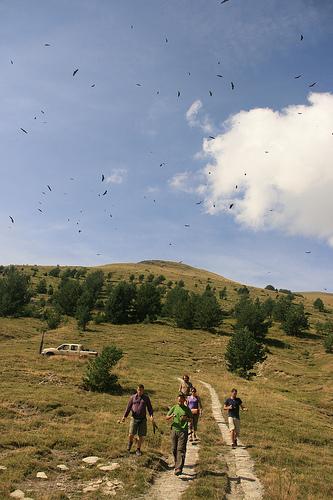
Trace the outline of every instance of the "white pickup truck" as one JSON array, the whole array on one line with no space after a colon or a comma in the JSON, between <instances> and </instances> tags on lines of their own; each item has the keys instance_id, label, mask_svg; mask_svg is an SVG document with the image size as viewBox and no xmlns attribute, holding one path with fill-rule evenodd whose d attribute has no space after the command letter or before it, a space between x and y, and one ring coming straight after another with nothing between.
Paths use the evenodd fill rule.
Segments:
<instances>
[{"instance_id":1,"label":"white pickup truck","mask_svg":"<svg viewBox=\"0 0 333 500\"><path fill-rule=\"evenodd\" d=\"M55 348L49 347L51 348L46 348L42 350L41 354L47 356L60 355L71 356L88 357L97 356L99 352L92 350L86 349L80 344L62 344Z\"/></svg>"}]
</instances>

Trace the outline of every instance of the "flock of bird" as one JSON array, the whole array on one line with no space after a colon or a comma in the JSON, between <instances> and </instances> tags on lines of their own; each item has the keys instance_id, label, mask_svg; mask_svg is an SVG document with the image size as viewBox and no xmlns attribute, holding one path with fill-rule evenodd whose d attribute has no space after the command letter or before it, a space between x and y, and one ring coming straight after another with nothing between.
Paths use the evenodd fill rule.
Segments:
<instances>
[{"instance_id":1,"label":"flock of bird","mask_svg":"<svg viewBox=\"0 0 333 500\"><path fill-rule=\"evenodd\" d=\"M78 78L79 68L77 67L72 70L72 78ZM108 193L108 189L104 188L98 195L100 197L105 197ZM236 88L235 81L230 81L230 87L233 92ZM24 127L20 127L21 132L27 135L30 132ZM104 173L102 173L99 181L103 184L106 180ZM221 79L226 78L220 72L216 74L216 78ZM82 232L79 221L77 221L76 224L78 233ZM15 220L13 215L9 215L9 218L12 224L15 224ZM228 209L231 210L236 203L232 202L228 204ZM181 90L177 90L176 95L178 99L182 96ZM318 83L316 81L307 85L310 89ZM302 73L294 76L294 79L299 79L303 77ZM138 88L143 86L143 82L136 82L135 84ZM208 88L208 95L213 98L213 91ZM159 164L161 168L166 166L168 164L164 161ZM215 136L209 134L208 138L211 140L216 140ZM197 205L201 205L204 201L203 199L194 203ZM219 4L225 4L231 0L222 0ZM165 36L165 43L169 45L169 40L168 36ZM44 47L51 47L51 43L44 43ZM96 83L91 83L90 85L91 89L96 87ZM50 185L46 185L49 192L53 192ZM301 34L299 39L302 42L304 38L303 34ZM190 224L184 224L184 228L190 228ZM134 24L130 25L130 29L134 31ZM10 59L11 66L14 64L14 60ZM44 213L42 209L38 208L39 213ZM155 94L159 95L161 91L157 90ZM304 253L311 254L310 249ZM46 111L42 110L40 112L44 115ZM42 193L45 197L46 192L42 190ZM217 64L220 65L221 63L218 59ZM191 76L191 72L188 72L188 76ZM74 181L73 176L69 180ZM112 219L112 213L108 214ZM95 255L102 255L100 252ZM68 223L71 218L67 218ZM37 116L33 117L36 121ZM239 188L236 184L235 189ZM155 198L152 202L156 203ZM173 245L170 241L169 246ZM269 150L264 152L268 154ZM244 175L247 175L245 171ZM81 209L80 213L82 213Z\"/></svg>"}]
</instances>

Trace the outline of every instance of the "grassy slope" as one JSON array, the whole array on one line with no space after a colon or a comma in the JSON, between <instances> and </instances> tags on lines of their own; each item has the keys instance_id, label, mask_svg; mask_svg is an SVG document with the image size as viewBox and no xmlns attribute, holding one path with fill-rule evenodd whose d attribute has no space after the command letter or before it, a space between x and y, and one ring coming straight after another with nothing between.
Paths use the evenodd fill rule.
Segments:
<instances>
[{"instance_id":1,"label":"grassy slope","mask_svg":"<svg viewBox=\"0 0 333 500\"><path fill-rule=\"evenodd\" d=\"M184 331L165 325L133 325L129 326L93 325L82 337L71 320L56 331L48 332L46 345L57 345L64 341L83 342L90 347L99 349L113 341L126 352L118 370L123 387L130 392L139 380L145 383L155 405L160 426L166 431L163 437L150 434L146 448L150 451L138 460L123 456L127 427L116 424L129 395L115 396L87 393L78 388L85 368L84 362L70 360L44 359L38 356L40 321L32 319L0 319L0 359L2 386L0 417L2 436L0 448L0 464L8 467L7 471L1 471L0 497L4 498L8 491L18 486L33 489L33 498L61 498L55 485L64 474L56 470L57 463L66 463L71 467L66 476L66 491L76 490L83 481L102 474L94 467L81 469L81 459L88 454L96 454L106 459L114 458L122 464L121 469L110 474L123 480L126 486L121 496L135 497L146 488L161 453L168 452L168 427L161 418L177 391L176 377L187 369L195 380L200 377L212 383L223 400L232 386L236 385L250 410L242 416L242 436L257 464L257 471L265 486L268 499L295 498L331 498L333 483L331 468L333 461L333 447L330 437L333 409L331 370L332 357L324 353L320 339L312 333L309 338L295 339L284 336L276 325L271 329L269 347L271 352L255 380L248 382L233 376L225 370L223 355L231 330L232 319L224 321L221 336L199 331ZM112 280L125 279L131 274L163 274L170 280L183 279L188 288L200 290L206 286L208 278L217 289L226 285L229 299L221 304L227 310L234 304L238 284L214 274L180 264L160 262L103 266L104 271L113 273ZM201 458L208 470L208 475L203 469L197 485L190 485L192 497L222 498L227 485L221 453L224 449L210 415L207 411L201 425L201 432L206 431ZM312 309L313 295L302 294L312 323L332 315L319 315ZM50 479L41 486L34 478L38 470L46 471ZM275 292L251 288L251 296L275 296ZM209 404L209 397L203 392L205 407ZM48 268L41 268L39 276ZM56 279L46 278L56 284Z\"/></svg>"}]
</instances>

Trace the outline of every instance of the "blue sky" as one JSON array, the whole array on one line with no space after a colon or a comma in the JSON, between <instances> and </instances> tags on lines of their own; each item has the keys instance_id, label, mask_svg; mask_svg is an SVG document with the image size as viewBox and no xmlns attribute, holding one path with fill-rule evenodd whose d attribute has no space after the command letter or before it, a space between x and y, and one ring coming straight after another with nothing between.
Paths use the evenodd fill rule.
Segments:
<instances>
[{"instance_id":1,"label":"blue sky","mask_svg":"<svg viewBox=\"0 0 333 500\"><path fill-rule=\"evenodd\" d=\"M268 284L296 290L333 290L332 235L322 215L327 201L327 213L331 203L329 191L316 190L316 180L311 180L316 197L310 202L323 210L314 210L309 231L304 228L309 217L309 200L303 196L287 215L287 205L278 221L262 224L248 215L254 207L235 203L235 210L210 210L211 192L215 195L222 186L209 183L205 167L212 158L222 174L223 157L216 150L204 153L208 134L223 143L229 130L225 122L230 117L259 108L281 110L286 107L307 106L310 91L331 96L333 77L333 4L329 1L293 0L230 0L223 5L211 0L125 1L102 0L38 1L9 0L0 2L1 123L0 132L2 158L1 165L0 228L1 234L0 263L89 265L157 259L175 260L211 270L241 282L261 286ZM318 173L328 187L333 186L325 164L330 146L322 143L315 131L312 147L325 174ZM231 127L232 136L246 169L248 159L237 128ZM202 103L197 125L190 126L186 114L195 101ZM172 181L184 171L193 184L179 187ZM324 122L327 101L315 105L319 124ZM286 155L279 155L279 162L292 171L294 162ZM229 196L219 191L220 207ZM285 143L276 136L276 145L283 149ZM298 174L305 177L308 171L298 166ZM309 157L297 142L297 152ZM309 168L316 168L317 160L309 160ZM230 147L228 159L234 156L235 146ZM258 194L259 199L268 185L263 184ZM293 135L296 125L288 121ZM242 192L251 193L247 185Z\"/></svg>"}]
</instances>

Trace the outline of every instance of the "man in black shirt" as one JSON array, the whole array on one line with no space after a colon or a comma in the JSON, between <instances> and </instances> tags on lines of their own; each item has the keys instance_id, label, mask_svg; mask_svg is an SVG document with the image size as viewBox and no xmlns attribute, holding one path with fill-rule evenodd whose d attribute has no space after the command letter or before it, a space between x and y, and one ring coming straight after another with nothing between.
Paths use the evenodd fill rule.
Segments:
<instances>
[{"instance_id":1,"label":"man in black shirt","mask_svg":"<svg viewBox=\"0 0 333 500\"><path fill-rule=\"evenodd\" d=\"M232 442L232 446L234 449L237 445L237 438L240 434L240 424L239 409L240 407L244 410L248 409L244 407L241 399L237 397L237 389L232 389L231 393L231 397L226 399L224 405L224 410L228 410L228 420L229 428L231 435Z\"/></svg>"}]
</instances>

